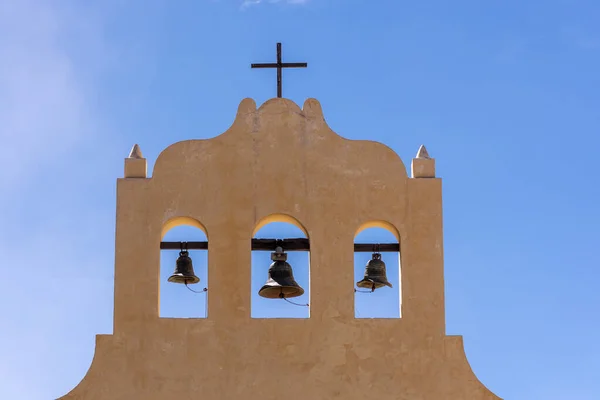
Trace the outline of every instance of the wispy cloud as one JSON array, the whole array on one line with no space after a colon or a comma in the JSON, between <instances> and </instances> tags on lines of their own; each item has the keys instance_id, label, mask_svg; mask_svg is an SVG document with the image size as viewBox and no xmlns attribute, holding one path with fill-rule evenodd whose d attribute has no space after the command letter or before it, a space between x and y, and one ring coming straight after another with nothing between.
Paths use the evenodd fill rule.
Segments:
<instances>
[{"instance_id":1,"label":"wispy cloud","mask_svg":"<svg viewBox=\"0 0 600 400\"><path fill-rule=\"evenodd\" d=\"M284 3L300 5L308 3L311 0L244 0L243 5L242 3L242 8L245 8L265 3L270 4Z\"/></svg>"}]
</instances>

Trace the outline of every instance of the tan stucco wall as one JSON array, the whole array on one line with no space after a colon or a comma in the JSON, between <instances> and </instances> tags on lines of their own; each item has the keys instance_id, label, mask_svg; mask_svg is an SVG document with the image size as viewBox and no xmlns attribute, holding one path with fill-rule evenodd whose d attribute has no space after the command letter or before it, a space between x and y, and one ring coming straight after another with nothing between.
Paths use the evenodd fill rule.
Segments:
<instances>
[{"instance_id":1,"label":"tan stucco wall","mask_svg":"<svg viewBox=\"0 0 600 400\"><path fill-rule=\"evenodd\" d=\"M409 400L498 399L476 379L465 357L461 336L445 336L441 182L438 178L408 178L404 164L389 147L370 141L349 141L335 134L326 124L318 101L310 99L302 109L287 99L272 99L257 109L254 101L247 99L241 102L234 124L224 134L208 140L190 140L174 144L163 151L156 162L152 178L124 178L118 180L116 248L114 335L97 335L96 353L87 376L63 399L132 399L281 400L370 399ZM311 242L310 319L251 319L250 314L250 240L259 222L276 213L293 217L304 227ZM159 319L159 283L160 241L166 225L175 226L178 217L192 218L207 234L210 283L207 319ZM356 232L371 221L383 221L397 229L401 245L402 283L402 319L355 319L354 314L353 244ZM434 160L419 159L419 169L431 174ZM145 175L137 159L133 176Z\"/></svg>"}]
</instances>

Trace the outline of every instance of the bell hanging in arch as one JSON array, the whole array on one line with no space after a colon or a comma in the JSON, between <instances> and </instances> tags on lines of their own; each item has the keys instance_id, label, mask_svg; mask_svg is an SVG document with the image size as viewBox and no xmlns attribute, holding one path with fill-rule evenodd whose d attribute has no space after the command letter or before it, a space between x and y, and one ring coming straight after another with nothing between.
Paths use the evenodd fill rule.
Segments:
<instances>
[{"instance_id":1,"label":"bell hanging in arch","mask_svg":"<svg viewBox=\"0 0 600 400\"><path fill-rule=\"evenodd\" d=\"M271 299L284 298L291 298L300 296L304 293L304 289L295 281L291 265L287 261L287 255L281 247L277 247L275 252L271 253L271 259L273 262L270 266L268 272L268 277L267 281L259 291L258 294L262 297Z\"/></svg>"},{"instance_id":2,"label":"bell hanging in arch","mask_svg":"<svg viewBox=\"0 0 600 400\"><path fill-rule=\"evenodd\" d=\"M168 278L168 282L176 283L191 284L197 284L200 280L195 274L193 269L192 260L189 256L188 251L182 250L179 254L179 256L176 262L175 272Z\"/></svg>"},{"instance_id":3,"label":"bell hanging in arch","mask_svg":"<svg viewBox=\"0 0 600 400\"><path fill-rule=\"evenodd\" d=\"M367 262L365 269L364 277L361 281L357 282L357 286L363 288L371 289L373 291L384 286L392 287L392 285L387 279L386 271L386 267L385 263L381 259L381 254L377 252L373 254L372 259Z\"/></svg>"}]
</instances>

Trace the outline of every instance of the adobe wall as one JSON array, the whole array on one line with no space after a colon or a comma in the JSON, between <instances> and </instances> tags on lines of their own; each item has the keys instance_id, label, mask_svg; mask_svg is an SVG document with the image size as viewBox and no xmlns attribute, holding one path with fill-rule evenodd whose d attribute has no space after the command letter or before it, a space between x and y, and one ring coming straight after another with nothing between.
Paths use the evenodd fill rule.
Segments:
<instances>
[{"instance_id":1,"label":"adobe wall","mask_svg":"<svg viewBox=\"0 0 600 400\"><path fill-rule=\"evenodd\" d=\"M97 335L95 358L85 379L63 399L144 400L166 399L247 400L355 400L468 400L499 399L477 380L466 361L461 337L445 335L441 180L434 177L434 160L426 158L413 160L413 178L409 178L402 160L389 147L370 141L349 141L337 135L326 125L319 103L311 98L302 109L287 99L272 99L257 109L253 99L241 102L234 124L224 134L208 140L192 140L176 143L164 150L156 162L152 178L145 178L145 159L128 159L124 178L118 180L116 243L114 335ZM293 217L305 228L311 243L310 319L251 319L250 314L250 240L258 224L275 213ZM209 286L208 319L159 319L159 280L161 235L168 228L186 220L191 217L208 235ZM402 284L402 319L355 319L354 314L354 236L360 228L372 223L395 227L401 246Z\"/></svg>"}]
</instances>

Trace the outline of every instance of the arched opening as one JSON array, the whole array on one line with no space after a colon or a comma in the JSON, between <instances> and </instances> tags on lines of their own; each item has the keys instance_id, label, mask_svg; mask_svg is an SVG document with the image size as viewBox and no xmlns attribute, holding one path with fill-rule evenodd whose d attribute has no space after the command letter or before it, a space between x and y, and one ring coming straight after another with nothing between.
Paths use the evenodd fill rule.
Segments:
<instances>
[{"instance_id":1,"label":"arched opening","mask_svg":"<svg viewBox=\"0 0 600 400\"><path fill-rule=\"evenodd\" d=\"M202 224L195 219L184 217L180 217L168 221L162 228L161 261L159 283L159 317L164 318L207 318L208 284L208 254L207 245L208 241L206 230ZM199 281L195 282L196 277Z\"/></svg>"},{"instance_id":2,"label":"arched opening","mask_svg":"<svg viewBox=\"0 0 600 400\"><path fill-rule=\"evenodd\" d=\"M310 314L309 305L310 268L309 264L310 256L307 246L308 238L305 229L298 221L288 215L271 215L258 223L255 229L252 242L251 283L251 318L309 318ZM276 251L276 247L281 247L282 252Z\"/></svg>"},{"instance_id":3,"label":"arched opening","mask_svg":"<svg viewBox=\"0 0 600 400\"><path fill-rule=\"evenodd\" d=\"M355 318L401 318L401 271L399 247L399 233L394 226L384 221L374 221L362 225L357 231L355 238L354 271L355 283ZM381 260L385 266L385 270L382 270Z\"/></svg>"}]
</instances>

